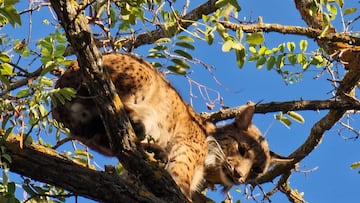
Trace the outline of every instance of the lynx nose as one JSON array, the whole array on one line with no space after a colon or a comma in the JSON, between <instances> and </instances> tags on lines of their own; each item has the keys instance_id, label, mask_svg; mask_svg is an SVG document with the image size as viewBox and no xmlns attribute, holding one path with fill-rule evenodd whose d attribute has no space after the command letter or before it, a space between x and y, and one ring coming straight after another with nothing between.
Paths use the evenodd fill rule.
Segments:
<instances>
[{"instance_id":1,"label":"lynx nose","mask_svg":"<svg viewBox=\"0 0 360 203\"><path fill-rule=\"evenodd\" d=\"M245 179L243 174L235 169L234 168L233 174L233 178L235 183L239 183L241 184L245 183Z\"/></svg>"}]
</instances>

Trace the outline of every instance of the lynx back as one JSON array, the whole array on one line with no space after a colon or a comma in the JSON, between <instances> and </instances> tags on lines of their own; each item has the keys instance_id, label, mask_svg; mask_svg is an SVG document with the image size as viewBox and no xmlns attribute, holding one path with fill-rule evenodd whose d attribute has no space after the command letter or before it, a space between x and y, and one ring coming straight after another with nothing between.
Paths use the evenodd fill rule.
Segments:
<instances>
[{"instance_id":1,"label":"lynx back","mask_svg":"<svg viewBox=\"0 0 360 203\"><path fill-rule=\"evenodd\" d=\"M131 120L137 134L142 134L148 142L152 141L165 152L168 160L166 167L167 170L186 196L190 199L192 195L198 188L203 179L205 157L207 156L207 149L206 136L214 131L215 127L211 124L204 121L184 102L176 91L159 71L145 61L132 55L124 54L112 54L103 56L103 67L107 69L120 97ZM112 155L100 116L95 104L91 98L97 95L90 96L80 74L78 63L74 61L63 75L57 82L56 88L71 87L77 90L77 97L63 105L56 106L53 110L53 117L64 124L71 132L72 136L92 148L106 155Z\"/></svg>"}]
</instances>

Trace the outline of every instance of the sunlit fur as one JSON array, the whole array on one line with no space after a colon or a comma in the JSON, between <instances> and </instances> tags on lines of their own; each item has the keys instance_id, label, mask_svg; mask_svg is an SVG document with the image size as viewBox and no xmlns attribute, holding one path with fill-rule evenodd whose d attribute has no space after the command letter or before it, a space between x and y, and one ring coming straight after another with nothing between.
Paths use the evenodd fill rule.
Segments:
<instances>
[{"instance_id":1,"label":"sunlit fur","mask_svg":"<svg viewBox=\"0 0 360 203\"><path fill-rule=\"evenodd\" d=\"M103 56L103 66L108 72L124 105L124 107L131 120L136 133L140 137L145 137L144 143L150 142L158 146L166 154L168 162L165 167L185 195L190 200L200 187L204 177L204 163L208 150L206 140L206 136L214 131L215 127L213 124L203 121L201 117L196 114L191 107L184 102L176 91L159 71L152 66L147 62L135 56L128 54L110 54ZM106 155L110 156L114 155L109 146L109 141L106 135L103 124L96 106L92 98L103 95L89 95L87 88L82 79L78 64L75 60L68 68L62 77L57 81L56 86L60 88L67 87L71 87L77 90L77 96L72 100L67 102L63 105L57 105L53 110L53 117L64 124L71 131L71 135L88 146Z\"/></svg>"},{"instance_id":2,"label":"sunlit fur","mask_svg":"<svg viewBox=\"0 0 360 203\"><path fill-rule=\"evenodd\" d=\"M227 192L233 185L237 184L248 183L254 180L266 171L271 163L271 158L268 144L256 126L251 123L255 107L254 105L248 105L236 118L233 123L218 128L212 137L208 137L207 140L209 148L209 154L206 161L206 179L209 184L221 184L224 188L224 192Z\"/></svg>"}]
</instances>

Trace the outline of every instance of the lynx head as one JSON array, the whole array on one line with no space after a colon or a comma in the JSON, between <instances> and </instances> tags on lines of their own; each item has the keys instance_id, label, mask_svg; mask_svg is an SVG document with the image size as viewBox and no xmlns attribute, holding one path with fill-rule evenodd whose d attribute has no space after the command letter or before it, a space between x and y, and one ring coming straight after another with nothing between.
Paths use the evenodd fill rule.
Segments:
<instances>
[{"instance_id":1,"label":"lynx head","mask_svg":"<svg viewBox=\"0 0 360 203\"><path fill-rule=\"evenodd\" d=\"M104 135L105 134L105 130L97 108L81 76L80 70L77 62L73 62L64 73L57 81L55 87L58 88L71 87L75 89L77 93L75 98L70 101L66 101L63 105L59 103L55 106L53 106L52 114L53 118L63 123L65 127L70 128L72 137L79 140L88 146L106 155L110 156L113 154L109 149L108 141Z\"/></svg>"},{"instance_id":2,"label":"lynx head","mask_svg":"<svg viewBox=\"0 0 360 203\"><path fill-rule=\"evenodd\" d=\"M234 184L250 183L254 182L254 180L265 172L271 164L281 161L290 161L287 159L279 160L271 155L267 142L257 127L252 124L252 119L255 108L255 104L250 104L236 117L234 122L225 126L218 128L215 134L207 138L209 149L209 154L206 161L206 180L212 184L220 184L224 186L224 191L228 191Z\"/></svg>"}]
</instances>

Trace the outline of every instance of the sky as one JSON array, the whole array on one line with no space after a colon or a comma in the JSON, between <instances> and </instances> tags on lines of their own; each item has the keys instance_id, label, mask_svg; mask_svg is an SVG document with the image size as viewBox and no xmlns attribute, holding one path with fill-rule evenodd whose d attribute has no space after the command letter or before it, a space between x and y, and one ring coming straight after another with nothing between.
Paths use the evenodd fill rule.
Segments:
<instances>
[{"instance_id":1,"label":"sky","mask_svg":"<svg viewBox=\"0 0 360 203\"><path fill-rule=\"evenodd\" d=\"M321 68L312 68L306 72L300 82L292 84L286 84L275 71L267 71L266 68L256 70L255 63L247 62L242 70L237 67L234 52L221 53L221 43L216 44L210 47L204 42L196 42L196 50L191 53L203 61L216 67L212 71L220 85L213 79L211 74L199 65L192 66L192 72L188 77L219 92L223 98L226 106L233 107L245 104L247 101L260 102L303 100L328 99L332 97L329 93L333 88L328 79L330 75L324 74L316 78L322 72ZM327 131L321 144L306 158L299 163L299 172L293 172L289 182L291 186L304 194L304 199L309 202L354 202L359 199L358 194L360 183L360 174L355 170L350 169L351 164L360 160L359 140L346 140L337 133L338 125ZM301 115L305 118L305 123L301 124L294 122L289 129L273 118L275 113L261 114L255 114L253 122L264 133L272 150L283 155L287 155L296 149L307 137L313 124L325 115L327 111L300 111ZM274 1L262 0L238 1L242 9L239 14L239 18L256 20L258 16L262 16L264 23L276 23L286 25L305 25L295 7L293 1L279 0ZM182 76L168 75L169 79L185 100L190 103L191 99L194 107L197 112L209 111L197 91L196 86L192 86L193 92L199 98L190 98L190 89L188 80ZM272 34L266 34L265 47L276 47L280 42L294 41L297 45L302 38L290 35ZM34 12L34 29L32 33L32 43L44 36L47 28L39 22L48 12ZM245 187L241 185L237 186L242 192L231 191L235 200L239 199L243 202L255 202L247 199L243 193ZM279 192L270 198L274 202L287 202L286 197ZM225 197L218 192L210 192L209 196L219 203ZM146 56L149 46L145 46L134 50L137 55ZM99 155L98 165L115 161ZM308 51L315 50L317 47L311 39L307 39L309 43ZM353 126L359 129L359 117L353 116ZM359 8L359 3L349 0L344 4ZM272 189L273 184L267 184L263 186L267 192ZM14 36L26 33L26 26L24 32L17 30L13 31ZM341 23L337 20L334 25L341 30ZM350 28L354 31L359 31L359 27L355 25ZM78 202L84 203L91 201L81 198ZM343 131L343 135L352 136L350 132ZM71 197L67 202L76 202ZM192 6L196 6L196 1L192 1ZM45 29L37 29L39 24ZM214 111L218 110L220 106L216 106ZM26 6L23 1L20 6ZM0 33L8 31L4 29ZM260 193L257 189L254 193ZM24 26L27 21L23 21ZM215 94L210 95L215 98Z\"/></svg>"}]
</instances>

